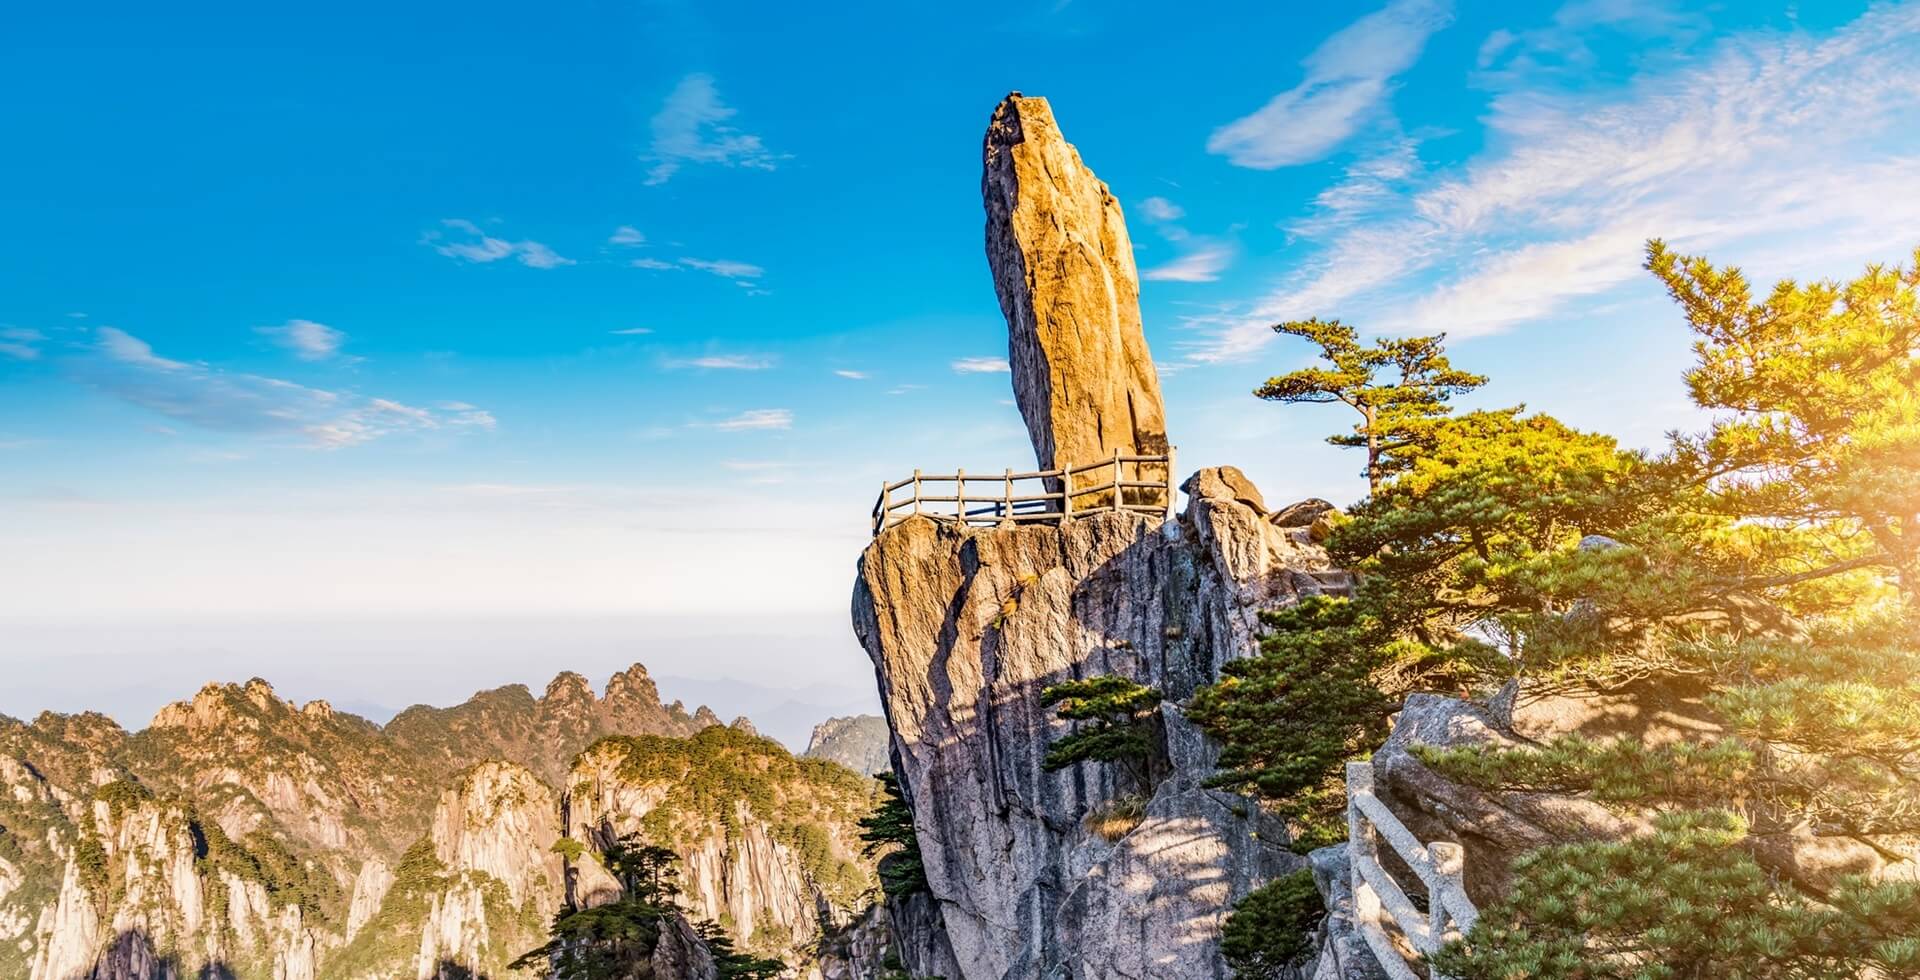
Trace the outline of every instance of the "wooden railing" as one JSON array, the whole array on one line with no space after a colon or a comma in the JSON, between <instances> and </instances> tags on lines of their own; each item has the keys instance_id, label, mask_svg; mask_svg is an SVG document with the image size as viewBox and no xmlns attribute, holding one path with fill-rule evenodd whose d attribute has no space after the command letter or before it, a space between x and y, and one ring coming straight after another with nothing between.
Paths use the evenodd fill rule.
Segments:
<instances>
[{"instance_id":1,"label":"wooden railing","mask_svg":"<svg viewBox=\"0 0 1920 980\"><path fill-rule=\"evenodd\" d=\"M917 469L911 478L884 484L872 513L872 530L875 535L913 516L923 516L964 525L996 526L1002 523L1051 523L1095 511L1126 511L1173 515L1176 501L1174 448L1163 454L1127 454L1117 451L1107 460L1043 471L969 475L964 469L950 475L926 475Z\"/></svg>"},{"instance_id":2,"label":"wooden railing","mask_svg":"<svg viewBox=\"0 0 1920 980\"><path fill-rule=\"evenodd\" d=\"M1351 870L1355 925L1385 972L1394 980L1418 980L1414 959L1429 956L1473 927L1479 913L1463 888L1463 853L1460 845L1447 842L1422 843L1376 796L1371 762L1349 762L1346 767L1348 807L1348 853ZM1384 839L1404 864L1422 881L1427 893L1427 912L1421 912L1380 862L1379 842ZM1411 958L1386 931L1387 918L1414 949ZM1430 973L1429 980L1448 980L1440 973Z\"/></svg>"}]
</instances>

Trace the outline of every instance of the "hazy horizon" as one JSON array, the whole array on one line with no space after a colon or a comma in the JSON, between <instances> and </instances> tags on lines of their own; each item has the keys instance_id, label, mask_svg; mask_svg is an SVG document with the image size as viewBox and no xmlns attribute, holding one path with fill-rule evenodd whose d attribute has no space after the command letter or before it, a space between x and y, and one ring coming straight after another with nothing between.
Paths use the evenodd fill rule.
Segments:
<instances>
[{"instance_id":1,"label":"hazy horizon","mask_svg":"<svg viewBox=\"0 0 1920 980\"><path fill-rule=\"evenodd\" d=\"M0 649L25 652L8 655L9 684L0 689L0 713L28 721L41 711L106 713L130 731L144 728L160 706L189 698L206 682L240 683L257 676L270 682L280 697L299 703L317 699L383 724L392 714L416 704L452 706L483 690L522 683L536 695L561 671L582 674L600 695L611 675L639 662L655 680L665 703L681 700L690 712L705 703L725 722L745 714L760 731L802 751L812 725L836 715L880 713L870 663L846 628L822 619L784 617L742 622L660 617L516 617L213 620L207 619L140 619L91 624L0 622ZM72 672L83 662L94 681L75 685Z\"/></svg>"}]
</instances>

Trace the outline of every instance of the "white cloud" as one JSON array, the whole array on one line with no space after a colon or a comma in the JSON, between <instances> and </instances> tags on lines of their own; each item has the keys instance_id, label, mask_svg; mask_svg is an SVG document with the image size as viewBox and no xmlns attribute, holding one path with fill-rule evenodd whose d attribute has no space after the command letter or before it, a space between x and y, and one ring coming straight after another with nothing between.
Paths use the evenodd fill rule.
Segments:
<instances>
[{"instance_id":1,"label":"white cloud","mask_svg":"<svg viewBox=\"0 0 1920 980\"><path fill-rule=\"evenodd\" d=\"M695 73L682 78L651 121L652 142L646 159L652 163L644 183L650 186L667 183L687 163L706 163L772 171L782 157L766 149L759 136L743 132L725 123L738 113L722 101L710 75Z\"/></svg>"},{"instance_id":2,"label":"white cloud","mask_svg":"<svg viewBox=\"0 0 1920 980\"><path fill-rule=\"evenodd\" d=\"M276 343L294 352L295 356L302 360L315 361L331 358L337 353L346 336L344 332L324 324L302 319L293 319L280 326L256 327L256 332L274 338Z\"/></svg>"},{"instance_id":3,"label":"white cloud","mask_svg":"<svg viewBox=\"0 0 1920 980\"><path fill-rule=\"evenodd\" d=\"M1333 237L1239 314L1191 318L1206 336L1188 355L1206 361L1236 359L1260 350L1272 339L1271 322L1308 316L1338 316L1383 332L1450 332L1456 337L1497 332L1553 316L1574 301L1638 284L1650 299L1659 293L1640 267L1642 242L1654 236L1768 276L1842 273L1906 255L1920 221L1920 197L1911 190L1920 150L1920 6L1878 7L1832 33L1758 33L1727 38L1699 58L1647 66L1628 83L1608 89L1540 82L1500 93L1489 112L1483 152L1450 171L1385 178L1365 194L1364 220L1322 225Z\"/></svg>"},{"instance_id":4,"label":"white cloud","mask_svg":"<svg viewBox=\"0 0 1920 980\"><path fill-rule=\"evenodd\" d=\"M641 327L632 327L608 331L614 335L633 336L653 334L653 328Z\"/></svg>"},{"instance_id":5,"label":"white cloud","mask_svg":"<svg viewBox=\"0 0 1920 980\"><path fill-rule=\"evenodd\" d=\"M986 357L969 357L956 360L951 363L952 370L962 374L985 373L1003 373L1010 372L1010 366L1006 358Z\"/></svg>"},{"instance_id":6,"label":"white cloud","mask_svg":"<svg viewBox=\"0 0 1920 980\"><path fill-rule=\"evenodd\" d=\"M1216 129L1207 142L1207 151L1225 156L1235 165L1257 169L1272 169L1319 160L1373 118L1392 89L1391 79L1415 64L1429 36L1449 23L1453 14L1447 0L1393 0L1385 8L1361 18L1331 36L1304 60L1305 78L1295 87L1277 95L1256 112Z\"/></svg>"},{"instance_id":7,"label":"white cloud","mask_svg":"<svg viewBox=\"0 0 1920 980\"><path fill-rule=\"evenodd\" d=\"M1148 220L1159 222L1178 220L1185 215L1184 210L1166 198L1158 196L1154 196L1144 199L1140 204L1142 213Z\"/></svg>"},{"instance_id":8,"label":"white cloud","mask_svg":"<svg viewBox=\"0 0 1920 980\"><path fill-rule=\"evenodd\" d=\"M646 240L644 234L632 226L623 225L616 228L608 240L609 244L628 246L634 246L644 244Z\"/></svg>"},{"instance_id":9,"label":"white cloud","mask_svg":"<svg viewBox=\"0 0 1920 980\"><path fill-rule=\"evenodd\" d=\"M1147 270L1142 274L1144 279L1156 281L1201 282L1215 281L1233 259L1234 251L1229 246L1213 244L1203 246L1160 266Z\"/></svg>"},{"instance_id":10,"label":"white cloud","mask_svg":"<svg viewBox=\"0 0 1920 980\"><path fill-rule=\"evenodd\" d=\"M774 359L768 356L756 355L708 355L694 358L672 360L667 362L666 367L680 369L724 370L764 370L774 366Z\"/></svg>"},{"instance_id":11,"label":"white cloud","mask_svg":"<svg viewBox=\"0 0 1920 980\"><path fill-rule=\"evenodd\" d=\"M530 240L511 241L486 235L475 223L465 219L443 219L442 226L465 235L465 240L448 241L444 232L436 230L425 232L420 240L442 255L472 263L489 263L510 257L531 268L546 269L575 264L574 260L561 256L545 244Z\"/></svg>"},{"instance_id":12,"label":"white cloud","mask_svg":"<svg viewBox=\"0 0 1920 980\"><path fill-rule=\"evenodd\" d=\"M853 380L867 380L870 376L867 372L855 370L840 369L833 372L836 375L843 378Z\"/></svg>"},{"instance_id":13,"label":"white cloud","mask_svg":"<svg viewBox=\"0 0 1920 980\"><path fill-rule=\"evenodd\" d=\"M630 261L631 267L653 270L673 270L679 268L672 263L652 258L641 258Z\"/></svg>"},{"instance_id":14,"label":"white cloud","mask_svg":"<svg viewBox=\"0 0 1920 980\"><path fill-rule=\"evenodd\" d=\"M902 384L888 390L886 394L892 396L906 395L916 391L922 390L927 386L920 384Z\"/></svg>"},{"instance_id":15,"label":"white cloud","mask_svg":"<svg viewBox=\"0 0 1920 980\"><path fill-rule=\"evenodd\" d=\"M438 413L389 399L318 389L275 378L232 372L162 357L146 342L116 327L98 328L92 353L75 360L74 377L99 391L171 419L211 431L253 435L291 437L308 446L333 449L366 442L391 434L454 427L493 428L492 415L465 403L451 403Z\"/></svg>"},{"instance_id":16,"label":"white cloud","mask_svg":"<svg viewBox=\"0 0 1920 980\"><path fill-rule=\"evenodd\" d=\"M748 263L730 260L708 260L682 257L679 261L681 265L730 279L755 279L764 275L764 269Z\"/></svg>"},{"instance_id":17,"label":"white cloud","mask_svg":"<svg viewBox=\"0 0 1920 980\"><path fill-rule=\"evenodd\" d=\"M793 412L788 409L756 409L746 411L724 420L695 424L702 427L723 431L784 430L791 429L793 420Z\"/></svg>"},{"instance_id":18,"label":"white cloud","mask_svg":"<svg viewBox=\"0 0 1920 980\"><path fill-rule=\"evenodd\" d=\"M0 355L22 360L34 360L39 358L40 351L36 344L45 339L41 332L33 329L14 327L0 327Z\"/></svg>"}]
</instances>

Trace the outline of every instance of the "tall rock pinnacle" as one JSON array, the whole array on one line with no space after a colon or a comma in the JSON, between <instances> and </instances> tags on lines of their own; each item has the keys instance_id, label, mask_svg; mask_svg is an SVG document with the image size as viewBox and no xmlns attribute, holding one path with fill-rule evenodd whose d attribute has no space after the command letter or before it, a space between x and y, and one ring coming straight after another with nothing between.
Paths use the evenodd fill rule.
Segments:
<instances>
[{"instance_id":1,"label":"tall rock pinnacle","mask_svg":"<svg viewBox=\"0 0 1920 980\"><path fill-rule=\"evenodd\" d=\"M986 246L1000 303L1008 325L1013 387L1042 468L1080 466L1122 453L1161 453L1168 447L1161 391L1142 329L1136 268L1120 204L1065 140L1046 100L1012 93L996 107L985 136L982 190L987 215Z\"/></svg>"}]
</instances>

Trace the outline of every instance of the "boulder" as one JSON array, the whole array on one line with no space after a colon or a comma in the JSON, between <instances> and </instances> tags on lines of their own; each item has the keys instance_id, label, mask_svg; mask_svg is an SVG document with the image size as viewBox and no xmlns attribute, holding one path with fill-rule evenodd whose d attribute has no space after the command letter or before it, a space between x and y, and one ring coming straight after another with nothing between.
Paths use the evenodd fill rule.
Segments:
<instances>
[{"instance_id":1,"label":"boulder","mask_svg":"<svg viewBox=\"0 0 1920 980\"><path fill-rule=\"evenodd\" d=\"M1159 454L1169 446L1158 379L1142 329L1136 268L1120 204L1066 141L1045 99L1024 97L1016 91L996 106L984 140L982 190L986 212L986 249L1001 307L1009 327L1009 358L1016 401L1026 422L1041 469L1087 465L1120 453ZM1164 480L1166 470L1143 467L1139 480Z\"/></svg>"},{"instance_id":2,"label":"boulder","mask_svg":"<svg viewBox=\"0 0 1920 980\"><path fill-rule=\"evenodd\" d=\"M1331 503L1321 498L1308 498L1301 501L1288 505L1273 513L1268 519L1276 526L1290 528L1310 527L1322 516L1338 509Z\"/></svg>"}]
</instances>

